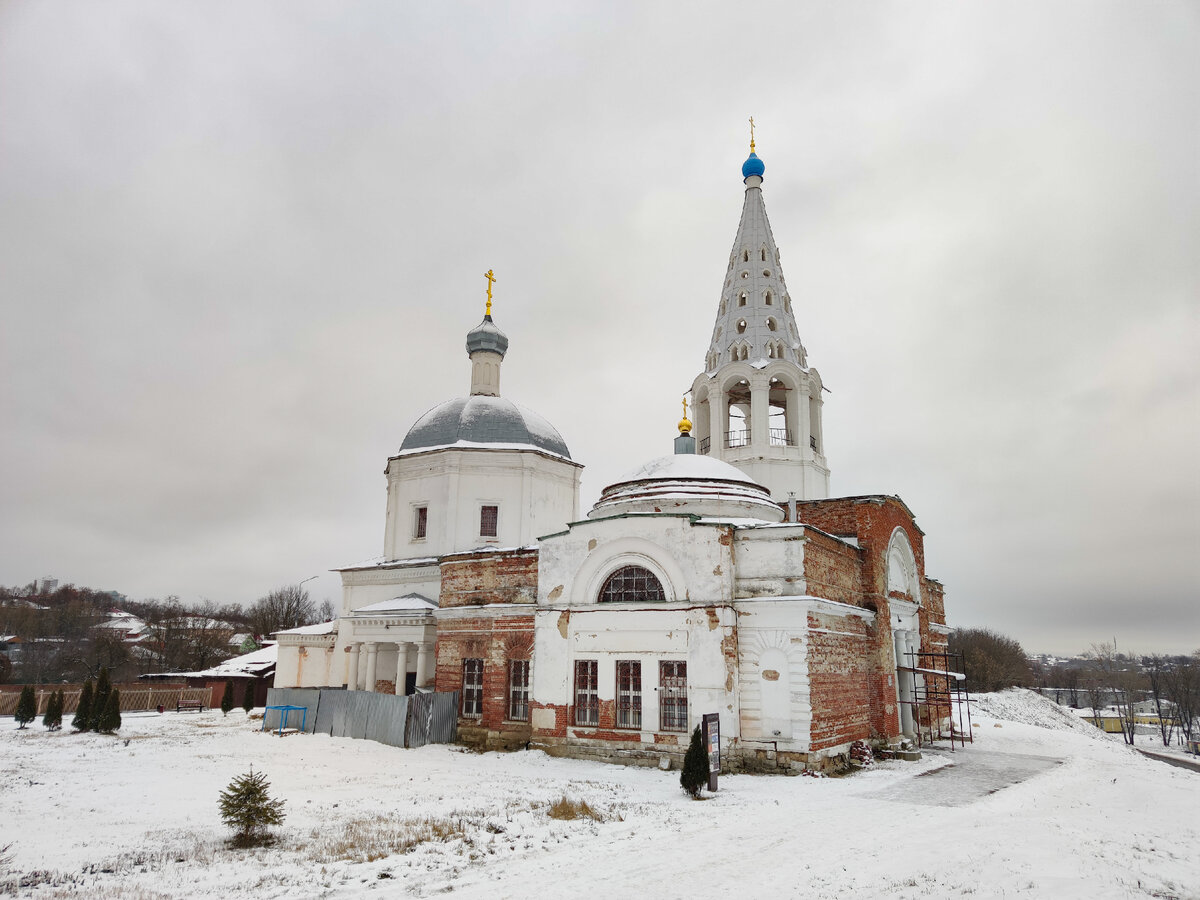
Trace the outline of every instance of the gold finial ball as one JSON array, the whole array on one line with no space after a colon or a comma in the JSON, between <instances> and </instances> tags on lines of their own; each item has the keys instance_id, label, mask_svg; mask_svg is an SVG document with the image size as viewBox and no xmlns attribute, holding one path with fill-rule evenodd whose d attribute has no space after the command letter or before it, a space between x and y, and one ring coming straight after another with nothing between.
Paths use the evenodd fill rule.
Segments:
<instances>
[{"instance_id":1,"label":"gold finial ball","mask_svg":"<svg viewBox=\"0 0 1200 900\"><path fill-rule=\"evenodd\" d=\"M681 434L685 435L690 434L693 424L686 416L680 420L678 424L678 428Z\"/></svg>"}]
</instances>

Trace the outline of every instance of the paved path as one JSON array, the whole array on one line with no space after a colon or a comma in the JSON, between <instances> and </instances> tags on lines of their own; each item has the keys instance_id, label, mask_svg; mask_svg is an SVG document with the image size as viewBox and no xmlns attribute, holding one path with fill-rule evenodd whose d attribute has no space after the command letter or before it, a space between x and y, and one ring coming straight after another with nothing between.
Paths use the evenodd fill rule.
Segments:
<instances>
[{"instance_id":1,"label":"paved path","mask_svg":"<svg viewBox=\"0 0 1200 900\"><path fill-rule=\"evenodd\" d=\"M984 751L968 748L954 753L942 751L923 751L928 755L941 757L947 760L948 765L887 788L873 795L881 799L931 806L953 807L969 805L981 798L1018 783L1063 762L1057 758Z\"/></svg>"},{"instance_id":2,"label":"paved path","mask_svg":"<svg viewBox=\"0 0 1200 900\"><path fill-rule=\"evenodd\" d=\"M1182 757L1175 755L1157 752L1138 748L1139 753L1149 758L1153 759L1178 767L1194 771L1200 772L1200 760Z\"/></svg>"}]
</instances>

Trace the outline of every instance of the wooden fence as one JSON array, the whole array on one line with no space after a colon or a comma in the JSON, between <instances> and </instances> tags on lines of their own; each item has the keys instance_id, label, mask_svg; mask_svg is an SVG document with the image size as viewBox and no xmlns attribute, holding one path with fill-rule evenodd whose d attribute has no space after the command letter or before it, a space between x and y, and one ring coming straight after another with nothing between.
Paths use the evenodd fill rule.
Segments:
<instances>
[{"instance_id":1,"label":"wooden fence","mask_svg":"<svg viewBox=\"0 0 1200 900\"><path fill-rule=\"evenodd\" d=\"M149 687L144 683L114 684L120 692L120 708L122 712L153 710L160 705L168 709L174 709L180 701L198 701L208 708L211 702L211 693L208 687L191 687L181 684L159 684ZM35 685L38 715L44 714L51 693L62 690L64 694L64 717L75 712L83 685ZM11 716L15 714L21 688L17 686L6 685L0 693L0 716Z\"/></svg>"}]
</instances>

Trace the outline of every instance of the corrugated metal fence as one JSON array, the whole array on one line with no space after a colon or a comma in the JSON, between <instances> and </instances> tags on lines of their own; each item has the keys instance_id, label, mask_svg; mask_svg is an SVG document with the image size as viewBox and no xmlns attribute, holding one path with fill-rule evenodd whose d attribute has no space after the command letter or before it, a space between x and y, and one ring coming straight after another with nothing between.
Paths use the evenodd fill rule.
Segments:
<instances>
[{"instance_id":1,"label":"corrugated metal fence","mask_svg":"<svg viewBox=\"0 0 1200 900\"><path fill-rule=\"evenodd\" d=\"M288 705L306 708L305 732L372 740L393 746L415 748L430 743L449 743L455 741L459 693L431 693L402 696L360 691L284 688L268 690L267 706ZM269 709L265 714L266 729L278 728L282 712ZM288 721L289 727L299 728L301 721L293 712Z\"/></svg>"}]
</instances>

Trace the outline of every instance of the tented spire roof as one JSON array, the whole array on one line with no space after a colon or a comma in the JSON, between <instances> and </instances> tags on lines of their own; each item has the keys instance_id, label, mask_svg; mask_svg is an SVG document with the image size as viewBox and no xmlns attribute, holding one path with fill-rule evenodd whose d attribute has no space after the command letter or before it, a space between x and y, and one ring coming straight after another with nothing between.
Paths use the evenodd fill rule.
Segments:
<instances>
[{"instance_id":1,"label":"tented spire roof","mask_svg":"<svg viewBox=\"0 0 1200 900\"><path fill-rule=\"evenodd\" d=\"M806 353L801 343L780 261L780 256L771 231L761 189L764 165L753 152L744 167L746 189L743 209L731 255L705 367L709 373L726 363L743 359L750 362L782 358L806 368Z\"/></svg>"}]
</instances>

